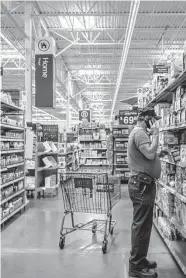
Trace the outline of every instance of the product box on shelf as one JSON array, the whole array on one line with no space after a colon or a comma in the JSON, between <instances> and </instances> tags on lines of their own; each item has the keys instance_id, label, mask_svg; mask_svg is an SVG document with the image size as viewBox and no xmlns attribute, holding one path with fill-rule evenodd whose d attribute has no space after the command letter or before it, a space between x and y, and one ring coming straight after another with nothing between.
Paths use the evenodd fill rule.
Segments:
<instances>
[{"instance_id":1,"label":"product box on shelf","mask_svg":"<svg viewBox=\"0 0 186 278\"><path fill-rule=\"evenodd\" d=\"M164 135L164 145L177 145L178 143L178 137L177 135L170 132L166 132Z\"/></svg>"},{"instance_id":2,"label":"product box on shelf","mask_svg":"<svg viewBox=\"0 0 186 278\"><path fill-rule=\"evenodd\" d=\"M182 145L181 144L180 155L180 163L182 167L186 167L186 144Z\"/></svg>"},{"instance_id":3,"label":"product box on shelf","mask_svg":"<svg viewBox=\"0 0 186 278\"><path fill-rule=\"evenodd\" d=\"M44 151L48 152L52 151L52 149L49 143L50 142L44 141L46 142L43 142Z\"/></svg>"},{"instance_id":4,"label":"product box on shelf","mask_svg":"<svg viewBox=\"0 0 186 278\"><path fill-rule=\"evenodd\" d=\"M170 106L172 106L168 103L158 103L155 107L154 109L156 113L156 114L160 115L162 109L170 109Z\"/></svg>"},{"instance_id":5,"label":"product box on shelf","mask_svg":"<svg viewBox=\"0 0 186 278\"><path fill-rule=\"evenodd\" d=\"M182 168L182 193L185 197L186 195L186 168Z\"/></svg>"},{"instance_id":6,"label":"product box on shelf","mask_svg":"<svg viewBox=\"0 0 186 278\"><path fill-rule=\"evenodd\" d=\"M58 157L58 163L60 167L64 168L66 164L66 162L65 157Z\"/></svg>"},{"instance_id":7,"label":"product box on shelf","mask_svg":"<svg viewBox=\"0 0 186 278\"><path fill-rule=\"evenodd\" d=\"M185 224L181 221L183 221L181 212L182 208L182 206L183 202L176 197L175 198L175 215L176 219L180 225L181 225Z\"/></svg>"},{"instance_id":8,"label":"product box on shelf","mask_svg":"<svg viewBox=\"0 0 186 278\"><path fill-rule=\"evenodd\" d=\"M56 186L56 175L50 175L52 176L45 177L45 187L48 188Z\"/></svg>"},{"instance_id":9,"label":"product box on shelf","mask_svg":"<svg viewBox=\"0 0 186 278\"><path fill-rule=\"evenodd\" d=\"M182 184L183 186L182 173L182 168L180 167L176 167L175 183L175 187L176 191L177 192L181 194L182 194L182 188L183 190Z\"/></svg>"},{"instance_id":10,"label":"product box on shelf","mask_svg":"<svg viewBox=\"0 0 186 278\"><path fill-rule=\"evenodd\" d=\"M35 187L35 177L33 176L26 176L25 179L25 184L26 188L30 188L34 189Z\"/></svg>"},{"instance_id":11,"label":"product box on shelf","mask_svg":"<svg viewBox=\"0 0 186 278\"><path fill-rule=\"evenodd\" d=\"M58 165L54 158L51 156L47 156L49 157L44 157L42 160L46 166L47 168L52 167L56 167Z\"/></svg>"}]
</instances>

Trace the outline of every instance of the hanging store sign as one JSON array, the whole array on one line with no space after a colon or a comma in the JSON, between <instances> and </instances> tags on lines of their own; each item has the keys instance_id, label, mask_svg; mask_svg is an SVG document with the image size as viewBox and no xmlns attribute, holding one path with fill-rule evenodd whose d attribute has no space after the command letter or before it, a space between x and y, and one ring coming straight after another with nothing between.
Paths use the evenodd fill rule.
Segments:
<instances>
[{"instance_id":1,"label":"hanging store sign","mask_svg":"<svg viewBox=\"0 0 186 278\"><path fill-rule=\"evenodd\" d=\"M162 65L153 65L153 74L159 74L168 73L168 66Z\"/></svg>"},{"instance_id":2,"label":"hanging store sign","mask_svg":"<svg viewBox=\"0 0 186 278\"><path fill-rule=\"evenodd\" d=\"M86 122L90 122L91 120L91 111L89 110L79 110L79 121Z\"/></svg>"},{"instance_id":3,"label":"hanging store sign","mask_svg":"<svg viewBox=\"0 0 186 278\"><path fill-rule=\"evenodd\" d=\"M137 111L131 110L120 110L119 113L119 124L122 125L132 125L136 123L137 119L137 115L138 115Z\"/></svg>"},{"instance_id":4,"label":"hanging store sign","mask_svg":"<svg viewBox=\"0 0 186 278\"><path fill-rule=\"evenodd\" d=\"M55 50L55 43L53 38L51 37L43 37L45 38L40 38L36 40L35 51L35 92L36 90L35 105L37 107L50 107L54 108L55 106L55 62L54 58Z\"/></svg>"}]
</instances>

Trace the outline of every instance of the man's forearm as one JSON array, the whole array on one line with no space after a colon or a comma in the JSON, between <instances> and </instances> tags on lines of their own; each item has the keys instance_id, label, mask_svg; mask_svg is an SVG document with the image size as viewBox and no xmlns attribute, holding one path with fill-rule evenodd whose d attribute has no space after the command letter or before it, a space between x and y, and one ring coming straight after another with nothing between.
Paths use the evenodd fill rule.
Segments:
<instances>
[{"instance_id":1,"label":"man's forearm","mask_svg":"<svg viewBox=\"0 0 186 278\"><path fill-rule=\"evenodd\" d=\"M149 148L149 152L150 152L152 156L155 156L159 145L159 134L155 135L153 135L152 143L151 144Z\"/></svg>"}]
</instances>

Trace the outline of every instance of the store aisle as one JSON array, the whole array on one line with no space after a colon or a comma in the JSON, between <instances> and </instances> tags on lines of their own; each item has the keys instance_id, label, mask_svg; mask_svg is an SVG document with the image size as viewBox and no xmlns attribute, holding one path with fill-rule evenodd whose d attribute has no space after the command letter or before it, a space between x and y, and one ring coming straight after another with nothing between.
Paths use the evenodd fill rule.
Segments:
<instances>
[{"instance_id":1,"label":"store aisle","mask_svg":"<svg viewBox=\"0 0 186 278\"><path fill-rule=\"evenodd\" d=\"M128 259L130 247L130 230L132 210L128 197L125 197L118 203L113 212L114 218L118 220L113 237L109 239L108 253L104 256L101 251L102 235L92 236L91 232L80 231L73 233L66 238L66 245L64 250L59 250L58 246L59 236L59 232L63 208L60 197L57 199L49 199L33 201L31 207L8 227L2 231L2 278L12 277L17 278L57 278L62 277L66 278L70 277L75 278L93 278L97 277L114 278L128 278ZM178 278L185 277L180 271L159 236L157 232L153 229L149 259L157 260L159 277L166 278ZM81 219L88 219L88 215L83 215Z\"/></svg>"}]
</instances>

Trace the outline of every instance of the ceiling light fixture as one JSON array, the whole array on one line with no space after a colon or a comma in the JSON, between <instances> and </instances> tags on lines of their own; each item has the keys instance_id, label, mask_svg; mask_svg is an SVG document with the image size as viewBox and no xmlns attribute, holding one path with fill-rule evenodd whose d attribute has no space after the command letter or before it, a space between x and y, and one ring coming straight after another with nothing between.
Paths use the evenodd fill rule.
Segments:
<instances>
[{"instance_id":1,"label":"ceiling light fixture","mask_svg":"<svg viewBox=\"0 0 186 278\"><path fill-rule=\"evenodd\" d=\"M131 40L132 38L133 31L134 29L137 16L140 3L140 0L135 0L131 2L130 12L128 21L127 26L126 34L124 42L123 47L122 55L120 63L118 75L117 79L116 86L113 103L112 106L110 118L110 122L112 121L113 113L114 111L117 98L123 74L127 58Z\"/></svg>"}]
</instances>

